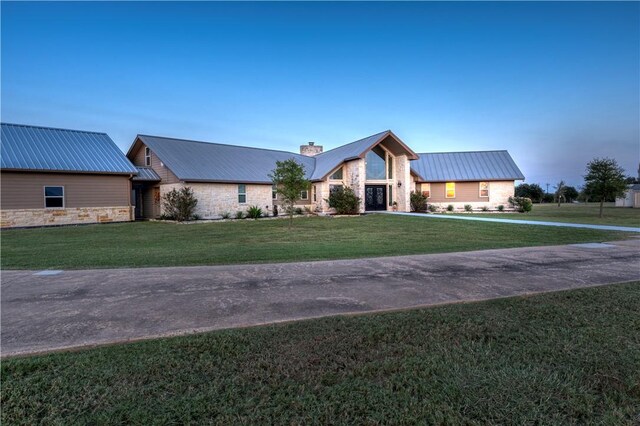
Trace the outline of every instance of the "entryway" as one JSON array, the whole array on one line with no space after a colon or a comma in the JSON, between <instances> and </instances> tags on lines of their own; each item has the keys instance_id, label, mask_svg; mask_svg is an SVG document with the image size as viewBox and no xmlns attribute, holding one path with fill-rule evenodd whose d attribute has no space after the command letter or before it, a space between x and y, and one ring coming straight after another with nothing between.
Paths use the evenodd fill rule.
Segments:
<instances>
[{"instance_id":1,"label":"entryway","mask_svg":"<svg viewBox=\"0 0 640 426\"><path fill-rule=\"evenodd\" d=\"M386 185L365 185L365 211L381 211L387 209L386 197Z\"/></svg>"}]
</instances>

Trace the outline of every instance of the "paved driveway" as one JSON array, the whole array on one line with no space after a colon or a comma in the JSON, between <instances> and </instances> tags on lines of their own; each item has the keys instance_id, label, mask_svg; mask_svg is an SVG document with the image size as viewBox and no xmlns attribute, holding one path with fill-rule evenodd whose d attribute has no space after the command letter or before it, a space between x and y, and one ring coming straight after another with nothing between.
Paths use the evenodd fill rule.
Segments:
<instances>
[{"instance_id":1,"label":"paved driveway","mask_svg":"<svg viewBox=\"0 0 640 426\"><path fill-rule=\"evenodd\" d=\"M395 309L591 286L640 279L640 238L609 244L595 244L479 251L473 252L282 264L66 271L56 274L39 274L35 271L3 271L1 290L1 339L3 356L176 334L330 315Z\"/></svg>"}]
</instances>

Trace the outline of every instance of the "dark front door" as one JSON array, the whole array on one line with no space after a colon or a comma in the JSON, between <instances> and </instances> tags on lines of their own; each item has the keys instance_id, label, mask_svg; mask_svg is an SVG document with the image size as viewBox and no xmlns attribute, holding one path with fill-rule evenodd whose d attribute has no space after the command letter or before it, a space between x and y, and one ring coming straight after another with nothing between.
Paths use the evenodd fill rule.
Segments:
<instances>
[{"instance_id":1,"label":"dark front door","mask_svg":"<svg viewBox=\"0 0 640 426\"><path fill-rule=\"evenodd\" d=\"M134 197L135 213L135 217L136 219L140 219L144 217L143 204L143 188L140 186L135 186L134 189Z\"/></svg>"},{"instance_id":2,"label":"dark front door","mask_svg":"<svg viewBox=\"0 0 640 426\"><path fill-rule=\"evenodd\" d=\"M365 185L365 210L370 211L382 210L386 210L386 185Z\"/></svg>"}]
</instances>

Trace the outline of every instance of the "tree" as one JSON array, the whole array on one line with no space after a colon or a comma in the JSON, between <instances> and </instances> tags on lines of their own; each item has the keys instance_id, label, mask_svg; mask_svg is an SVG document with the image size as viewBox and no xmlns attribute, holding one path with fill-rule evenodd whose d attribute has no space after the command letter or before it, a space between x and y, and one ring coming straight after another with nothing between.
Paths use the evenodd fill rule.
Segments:
<instances>
[{"instance_id":1,"label":"tree","mask_svg":"<svg viewBox=\"0 0 640 426\"><path fill-rule=\"evenodd\" d=\"M561 205L561 201L564 197L565 188L566 188L565 182L562 180L554 187L556 188L555 197L559 208Z\"/></svg>"},{"instance_id":2,"label":"tree","mask_svg":"<svg viewBox=\"0 0 640 426\"><path fill-rule=\"evenodd\" d=\"M605 199L615 199L615 197L623 196L627 188L625 181L624 171L617 163L614 159L606 158L596 158L588 163L586 171L588 173L584 176L585 182L585 192L587 192L593 197L599 198L600 202L599 218L603 218L603 207Z\"/></svg>"},{"instance_id":3,"label":"tree","mask_svg":"<svg viewBox=\"0 0 640 426\"><path fill-rule=\"evenodd\" d=\"M165 217L182 222L193 218L198 201L190 187L183 187L179 189L173 189L164 195L163 199L164 215Z\"/></svg>"},{"instance_id":4,"label":"tree","mask_svg":"<svg viewBox=\"0 0 640 426\"><path fill-rule=\"evenodd\" d=\"M308 190L310 183L306 178L304 165L298 163L294 158L283 161L276 161L276 167L269 176L275 186L277 194L281 195L282 200L290 217L289 226L291 227L293 223L294 207L295 202L300 196L301 191Z\"/></svg>"},{"instance_id":5,"label":"tree","mask_svg":"<svg viewBox=\"0 0 640 426\"><path fill-rule=\"evenodd\" d=\"M565 186L564 196L567 202L572 202L578 198L579 194L579 193L575 187L571 186Z\"/></svg>"},{"instance_id":6,"label":"tree","mask_svg":"<svg viewBox=\"0 0 640 426\"><path fill-rule=\"evenodd\" d=\"M540 185L536 184L523 184L518 185L515 189L515 196L529 198L533 201L542 202L542 200L544 195L544 191Z\"/></svg>"}]
</instances>

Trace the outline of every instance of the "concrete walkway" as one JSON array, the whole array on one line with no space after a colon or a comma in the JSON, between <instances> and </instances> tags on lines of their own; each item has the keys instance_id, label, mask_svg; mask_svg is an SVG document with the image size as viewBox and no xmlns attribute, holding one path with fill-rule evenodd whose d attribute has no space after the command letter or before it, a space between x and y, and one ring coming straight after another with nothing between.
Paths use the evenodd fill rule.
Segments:
<instances>
[{"instance_id":1,"label":"concrete walkway","mask_svg":"<svg viewBox=\"0 0 640 426\"><path fill-rule=\"evenodd\" d=\"M487 218L472 216L468 216L444 214L433 214L402 212L395 212L380 211L371 213L379 214L388 214L410 216L435 219L445 219L464 220L490 222L520 224L547 226L596 229L601 230L633 232L640 233L640 227L632 227L608 225L584 224L557 222L542 221L495 218Z\"/></svg>"},{"instance_id":2,"label":"concrete walkway","mask_svg":"<svg viewBox=\"0 0 640 426\"><path fill-rule=\"evenodd\" d=\"M280 264L61 271L3 271L1 288L2 356L37 352L217 329L332 315L407 308L445 303L486 299L607 284L640 279L640 238L607 244L587 244L379 258Z\"/></svg>"}]
</instances>

